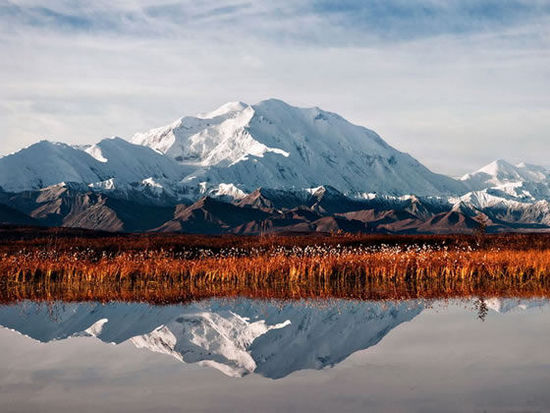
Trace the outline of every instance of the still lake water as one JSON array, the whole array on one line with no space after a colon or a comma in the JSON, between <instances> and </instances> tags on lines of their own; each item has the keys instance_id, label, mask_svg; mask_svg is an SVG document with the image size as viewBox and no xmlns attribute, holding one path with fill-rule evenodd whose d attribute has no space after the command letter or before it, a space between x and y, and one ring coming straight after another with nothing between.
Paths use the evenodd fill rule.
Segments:
<instances>
[{"instance_id":1,"label":"still lake water","mask_svg":"<svg viewBox=\"0 0 550 413\"><path fill-rule=\"evenodd\" d=\"M276 302L246 299L212 299L196 303L164 306L135 303L34 303L29 301L0 307L0 394L0 412L121 411L143 412L201 411L294 411L298 412L405 411L550 412L550 300L495 299L460 301L348 301L344 300Z\"/></svg>"}]
</instances>

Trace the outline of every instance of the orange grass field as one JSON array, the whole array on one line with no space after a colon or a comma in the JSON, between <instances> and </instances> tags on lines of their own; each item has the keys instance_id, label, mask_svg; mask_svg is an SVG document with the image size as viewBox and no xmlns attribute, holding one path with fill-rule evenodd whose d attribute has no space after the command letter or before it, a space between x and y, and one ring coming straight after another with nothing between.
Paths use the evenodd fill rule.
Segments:
<instances>
[{"instance_id":1,"label":"orange grass field","mask_svg":"<svg viewBox=\"0 0 550 413\"><path fill-rule=\"evenodd\" d=\"M211 297L247 297L288 299L311 298L343 298L376 299L484 297L550 297L550 236L544 235L408 236L356 235L271 236L265 237L158 235L112 235L44 230L34 232L11 230L0 234L0 301L4 303L27 299L80 301L84 300L105 301L122 300L172 303Z\"/></svg>"}]
</instances>

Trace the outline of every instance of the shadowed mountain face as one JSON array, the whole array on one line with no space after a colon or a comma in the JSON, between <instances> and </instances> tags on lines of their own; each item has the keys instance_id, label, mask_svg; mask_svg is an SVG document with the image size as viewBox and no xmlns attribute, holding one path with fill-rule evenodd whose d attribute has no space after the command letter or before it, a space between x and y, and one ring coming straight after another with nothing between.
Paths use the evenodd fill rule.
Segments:
<instances>
[{"instance_id":1,"label":"shadowed mountain face","mask_svg":"<svg viewBox=\"0 0 550 413\"><path fill-rule=\"evenodd\" d=\"M0 194L0 208L10 208L16 211L18 215L9 215L3 220L5 224L19 224L83 228L96 230L133 232L146 231L161 225L172 217L174 213L175 206L161 206L150 203L145 204L138 200L122 199L98 192L92 192L87 188L77 185L62 185L51 187L38 191L31 191L15 194Z\"/></svg>"},{"instance_id":2,"label":"shadowed mountain face","mask_svg":"<svg viewBox=\"0 0 550 413\"><path fill-rule=\"evenodd\" d=\"M25 225L36 225L39 223L27 215L13 208L6 205L0 205L0 224Z\"/></svg>"},{"instance_id":3,"label":"shadowed mountain face","mask_svg":"<svg viewBox=\"0 0 550 413\"><path fill-rule=\"evenodd\" d=\"M173 219L163 224L158 230L162 232L210 233L228 232L250 222L261 221L269 216L268 212L246 206L238 206L224 202L209 197L205 197L188 207L180 206L176 209Z\"/></svg>"},{"instance_id":4,"label":"shadowed mountain face","mask_svg":"<svg viewBox=\"0 0 550 413\"><path fill-rule=\"evenodd\" d=\"M167 232L215 234L227 233L242 234L293 233L321 232L382 233L471 233L480 227L479 221L483 219L489 232L516 231L550 231L550 208L545 201L529 204L513 203L509 205L500 203L484 207L461 199L455 203L439 198L399 197L377 196L370 198L351 198L331 187L322 187L310 190L291 190L260 188L246 196L232 201L224 197L213 198L205 196L194 202L188 200L183 203L176 198L149 199L140 191L137 196L127 193L96 191L78 184L62 184L35 191L12 193L0 192L0 222L4 224L58 226L120 232Z\"/></svg>"},{"instance_id":5,"label":"shadowed mountain face","mask_svg":"<svg viewBox=\"0 0 550 413\"><path fill-rule=\"evenodd\" d=\"M415 300L395 303L339 301L318 305L312 302L276 303L240 299L233 302L211 300L198 304L156 307L143 304L116 303L108 304L56 304L52 306L27 302L12 306L0 307L0 325L12 329L41 342L65 339L76 336L93 336L103 341L117 344L128 341L138 347L169 355L186 363L197 363L213 367L230 376L238 377L251 373L257 373L269 378L278 379L302 369L320 369L338 364L355 352L374 346L387 334L402 323L411 320L422 311L423 305Z\"/></svg>"}]
</instances>

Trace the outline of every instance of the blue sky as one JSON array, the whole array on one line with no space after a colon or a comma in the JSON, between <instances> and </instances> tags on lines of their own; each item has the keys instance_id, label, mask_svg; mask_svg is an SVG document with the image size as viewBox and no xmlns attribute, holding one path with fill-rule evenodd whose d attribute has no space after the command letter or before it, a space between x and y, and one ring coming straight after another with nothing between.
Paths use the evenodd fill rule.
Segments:
<instances>
[{"instance_id":1,"label":"blue sky","mask_svg":"<svg viewBox=\"0 0 550 413\"><path fill-rule=\"evenodd\" d=\"M459 175L498 158L550 165L547 157L550 147L550 0L374 0L182 1L125 0L121 1L72 1L0 0L0 156L44 138L76 143L90 143L112 135L128 137L134 133L170 122L183 115L211 110L230 99L253 103L273 96L301 106L319 106L378 131L391 145L410 153L436 171Z\"/></svg>"}]
</instances>

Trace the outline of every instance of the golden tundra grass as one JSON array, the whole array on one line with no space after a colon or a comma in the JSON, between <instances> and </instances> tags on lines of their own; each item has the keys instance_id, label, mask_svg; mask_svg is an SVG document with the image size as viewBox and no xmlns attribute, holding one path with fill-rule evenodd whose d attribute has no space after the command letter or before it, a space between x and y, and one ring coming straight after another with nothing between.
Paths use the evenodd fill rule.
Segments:
<instances>
[{"instance_id":1,"label":"golden tundra grass","mask_svg":"<svg viewBox=\"0 0 550 413\"><path fill-rule=\"evenodd\" d=\"M24 299L65 300L134 300L167 303L216 296L243 296L265 298L296 298L329 297L375 299L424 298L494 296L550 297L550 242L511 236L488 241L479 239L446 237L406 238L395 243L395 238L379 238L369 243L359 238L333 239L320 238L313 242L278 238L270 241L249 238L243 239L242 248L215 238L211 243L216 248L209 248L199 245L174 247L165 239L160 243L118 239L118 250L108 241L64 240L52 242L10 242L0 255L0 299L5 302Z\"/></svg>"}]
</instances>

